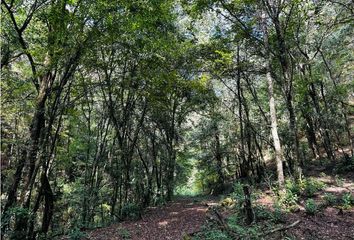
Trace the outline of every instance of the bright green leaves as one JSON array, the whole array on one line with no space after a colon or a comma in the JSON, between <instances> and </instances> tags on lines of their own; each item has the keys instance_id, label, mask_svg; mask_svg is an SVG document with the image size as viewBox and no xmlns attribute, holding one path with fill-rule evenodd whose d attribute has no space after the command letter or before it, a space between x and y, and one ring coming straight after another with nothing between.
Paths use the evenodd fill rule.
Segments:
<instances>
[{"instance_id":1,"label":"bright green leaves","mask_svg":"<svg viewBox=\"0 0 354 240\"><path fill-rule=\"evenodd\" d=\"M211 7L218 1L212 0L182 0L182 5L186 12L187 11L192 17L197 18L195 17L200 17L202 12L205 12L213 8Z\"/></svg>"},{"instance_id":2,"label":"bright green leaves","mask_svg":"<svg viewBox=\"0 0 354 240\"><path fill-rule=\"evenodd\" d=\"M67 4L74 6L78 3L78 0L67 0Z\"/></svg>"},{"instance_id":3,"label":"bright green leaves","mask_svg":"<svg viewBox=\"0 0 354 240\"><path fill-rule=\"evenodd\" d=\"M204 72L200 77L199 81L200 85L204 87L205 88L210 84L210 80L211 80L210 76L208 74L204 74Z\"/></svg>"},{"instance_id":4,"label":"bright green leaves","mask_svg":"<svg viewBox=\"0 0 354 240\"><path fill-rule=\"evenodd\" d=\"M231 65L233 61L233 54L232 52L228 52L220 50L215 50L215 53L218 54L218 58L214 61L217 63L219 63L223 65Z\"/></svg>"}]
</instances>

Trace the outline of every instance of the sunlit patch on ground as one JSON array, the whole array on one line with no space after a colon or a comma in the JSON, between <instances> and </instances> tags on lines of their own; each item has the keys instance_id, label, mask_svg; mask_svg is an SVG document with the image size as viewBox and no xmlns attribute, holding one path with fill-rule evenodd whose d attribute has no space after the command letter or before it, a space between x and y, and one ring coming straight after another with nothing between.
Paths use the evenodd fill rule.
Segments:
<instances>
[{"instance_id":1,"label":"sunlit patch on ground","mask_svg":"<svg viewBox=\"0 0 354 240\"><path fill-rule=\"evenodd\" d=\"M182 239L185 234L188 234L199 230L201 226L205 223L208 206L217 204L210 200L206 200L202 203L193 201L193 199L184 199L182 200L178 200L165 206L149 207L147 212L143 215L141 220L137 221L124 222L105 228L99 230L93 231L88 235L88 239L101 240L122 239L117 236L119 231L115 229L126 229L130 234L130 240L145 240L166 239L175 240Z\"/></svg>"},{"instance_id":2,"label":"sunlit patch on ground","mask_svg":"<svg viewBox=\"0 0 354 240\"><path fill-rule=\"evenodd\" d=\"M169 222L165 220L157 223L159 224L157 225L162 226L166 226L170 223Z\"/></svg>"}]
</instances>

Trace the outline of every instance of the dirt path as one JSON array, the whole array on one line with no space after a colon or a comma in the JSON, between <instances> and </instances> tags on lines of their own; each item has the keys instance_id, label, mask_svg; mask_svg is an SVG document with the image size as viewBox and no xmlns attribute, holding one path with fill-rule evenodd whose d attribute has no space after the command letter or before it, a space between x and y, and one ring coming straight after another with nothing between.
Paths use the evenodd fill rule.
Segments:
<instances>
[{"instance_id":1,"label":"dirt path","mask_svg":"<svg viewBox=\"0 0 354 240\"><path fill-rule=\"evenodd\" d=\"M199 230L206 220L207 204L210 204L214 201L208 200L200 201L196 202L191 199L180 199L170 203L166 206L160 207L149 207L141 220L124 222L100 229L97 229L87 234L88 239L107 240L122 239L125 234L130 235L125 239L138 240L156 240L160 239L169 240L167 239L175 240L182 239L184 235Z\"/></svg>"}]
</instances>

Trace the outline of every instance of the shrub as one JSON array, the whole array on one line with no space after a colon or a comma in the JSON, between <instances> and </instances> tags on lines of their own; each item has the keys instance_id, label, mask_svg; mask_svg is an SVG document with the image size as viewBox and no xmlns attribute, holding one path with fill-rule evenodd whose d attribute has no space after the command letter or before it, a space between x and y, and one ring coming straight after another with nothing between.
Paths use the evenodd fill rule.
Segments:
<instances>
[{"instance_id":1,"label":"shrub","mask_svg":"<svg viewBox=\"0 0 354 240\"><path fill-rule=\"evenodd\" d=\"M197 240L231 240L231 238L224 232L220 230L216 230L217 229L213 230L209 230L198 234L192 239Z\"/></svg>"},{"instance_id":2,"label":"shrub","mask_svg":"<svg viewBox=\"0 0 354 240\"><path fill-rule=\"evenodd\" d=\"M162 196L157 196L154 201L154 205L157 206L162 206L166 205L166 201L164 197Z\"/></svg>"},{"instance_id":3,"label":"shrub","mask_svg":"<svg viewBox=\"0 0 354 240\"><path fill-rule=\"evenodd\" d=\"M308 199L305 204L305 209L307 214L312 215L313 215L317 212L318 208L314 200L312 199Z\"/></svg>"},{"instance_id":4,"label":"shrub","mask_svg":"<svg viewBox=\"0 0 354 240\"><path fill-rule=\"evenodd\" d=\"M119 231L119 236L123 239L129 239L131 238L131 234L130 233L127 229L123 228L120 228Z\"/></svg>"},{"instance_id":5,"label":"shrub","mask_svg":"<svg viewBox=\"0 0 354 240\"><path fill-rule=\"evenodd\" d=\"M287 188L286 187L285 192L279 192L279 194L277 198L277 203L279 206L279 207L283 206L287 208L294 206L298 206L297 205L299 198L297 194L290 190L290 189Z\"/></svg>"},{"instance_id":6,"label":"shrub","mask_svg":"<svg viewBox=\"0 0 354 240\"><path fill-rule=\"evenodd\" d=\"M69 233L69 236L70 240L78 240L82 239L86 237L86 233L82 232L79 228L75 227L76 228L71 229Z\"/></svg>"},{"instance_id":7,"label":"shrub","mask_svg":"<svg viewBox=\"0 0 354 240\"><path fill-rule=\"evenodd\" d=\"M325 186L325 184L319 181L310 178L310 179L305 180L304 187L304 191L306 196L311 197L313 197L316 192L322 190Z\"/></svg>"},{"instance_id":8,"label":"shrub","mask_svg":"<svg viewBox=\"0 0 354 240\"><path fill-rule=\"evenodd\" d=\"M297 203L299 199L297 194L292 192L292 191L287 190L285 193L285 194L282 199L283 204L287 205L285 206L290 206L297 205Z\"/></svg>"},{"instance_id":9,"label":"shrub","mask_svg":"<svg viewBox=\"0 0 354 240\"><path fill-rule=\"evenodd\" d=\"M335 204L337 200L336 196L330 193L325 193L323 199L324 197L325 203L325 205L330 206L334 205Z\"/></svg>"},{"instance_id":10,"label":"shrub","mask_svg":"<svg viewBox=\"0 0 354 240\"><path fill-rule=\"evenodd\" d=\"M350 207L353 206L354 204L354 198L353 193L352 195L349 191L348 193L345 193L342 198L343 206L346 209L352 208Z\"/></svg>"},{"instance_id":11,"label":"shrub","mask_svg":"<svg viewBox=\"0 0 354 240\"><path fill-rule=\"evenodd\" d=\"M288 179L285 184L286 191L289 191L293 193L294 194L300 195L299 194L301 193L301 189L300 184L299 184L296 182L292 180Z\"/></svg>"},{"instance_id":12,"label":"shrub","mask_svg":"<svg viewBox=\"0 0 354 240\"><path fill-rule=\"evenodd\" d=\"M280 204L278 203L276 203L273 205L274 211L272 215L272 220L276 223L284 222L284 213L282 209Z\"/></svg>"},{"instance_id":13,"label":"shrub","mask_svg":"<svg viewBox=\"0 0 354 240\"><path fill-rule=\"evenodd\" d=\"M270 220L274 222L275 223L283 223L285 219L284 218L284 212L282 209L280 204L278 203L276 203L273 205L274 211L272 211L261 205L258 205L254 207L254 211L256 218L256 220Z\"/></svg>"},{"instance_id":14,"label":"shrub","mask_svg":"<svg viewBox=\"0 0 354 240\"><path fill-rule=\"evenodd\" d=\"M239 214L234 214L227 218L227 222L229 227L236 235L240 236L240 239L258 239L259 230L259 226L255 224L249 225L244 225L243 223L242 216L238 215Z\"/></svg>"},{"instance_id":15,"label":"shrub","mask_svg":"<svg viewBox=\"0 0 354 240\"><path fill-rule=\"evenodd\" d=\"M233 193L231 195L232 198L236 200L237 204L238 209L239 208L242 208L244 201L243 184L242 184L238 182L237 181L234 185L233 189L234 189Z\"/></svg>"},{"instance_id":16,"label":"shrub","mask_svg":"<svg viewBox=\"0 0 354 240\"><path fill-rule=\"evenodd\" d=\"M298 209L298 206L299 196L301 192L301 182L296 182L293 180L287 180L285 186L285 190L286 191L280 192L278 194L277 204L279 208L283 206L287 208L287 210L292 211L292 209Z\"/></svg>"},{"instance_id":17,"label":"shrub","mask_svg":"<svg viewBox=\"0 0 354 240\"><path fill-rule=\"evenodd\" d=\"M12 224L17 220L21 221L23 219L28 220L26 219L31 219L33 218L31 214L30 210L27 209L22 207L17 206L11 208L2 216L1 227L5 227L3 226L9 227L10 237L12 239L24 239L26 235L26 232L24 231L11 229L11 224Z\"/></svg>"},{"instance_id":18,"label":"shrub","mask_svg":"<svg viewBox=\"0 0 354 240\"><path fill-rule=\"evenodd\" d=\"M257 220L263 220L272 219L273 213L265 207L261 205L257 205L253 208L256 219Z\"/></svg>"},{"instance_id":19,"label":"shrub","mask_svg":"<svg viewBox=\"0 0 354 240\"><path fill-rule=\"evenodd\" d=\"M326 173L322 172L320 173L320 177L327 177Z\"/></svg>"},{"instance_id":20,"label":"shrub","mask_svg":"<svg viewBox=\"0 0 354 240\"><path fill-rule=\"evenodd\" d=\"M235 207L239 208L237 209L242 209L244 205L245 198L243 188L244 186L245 185L239 182L236 182L233 187L233 191L230 195L231 198L236 201ZM254 202L257 198L259 194L251 190L251 188L250 187L250 192L251 202Z\"/></svg>"},{"instance_id":21,"label":"shrub","mask_svg":"<svg viewBox=\"0 0 354 240\"><path fill-rule=\"evenodd\" d=\"M354 156L351 157L347 154L345 154L341 160L337 165L335 169L336 172L340 173L344 173L354 171Z\"/></svg>"},{"instance_id":22,"label":"shrub","mask_svg":"<svg viewBox=\"0 0 354 240\"><path fill-rule=\"evenodd\" d=\"M344 180L337 175L336 174L335 179L336 185L340 187L343 187L344 183Z\"/></svg>"},{"instance_id":23,"label":"shrub","mask_svg":"<svg viewBox=\"0 0 354 240\"><path fill-rule=\"evenodd\" d=\"M128 203L122 207L122 211L121 214L123 219L136 220L140 219L141 217L141 211L142 211L141 207L133 203Z\"/></svg>"}]
</instances>

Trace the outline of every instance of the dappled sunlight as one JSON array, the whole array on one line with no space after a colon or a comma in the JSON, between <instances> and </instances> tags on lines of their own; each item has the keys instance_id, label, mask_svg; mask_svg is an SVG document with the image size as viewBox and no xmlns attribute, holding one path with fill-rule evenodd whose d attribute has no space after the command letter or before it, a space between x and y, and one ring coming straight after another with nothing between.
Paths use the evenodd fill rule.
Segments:
<instances>
[{"instance_id":1,"label":"dappled sunlight","mask_svg":"<svg viewBox=\"0 0 354 240\"><path fill-rule=\"evenodd\" d=\"M165 219L161 221L157 222L157 225L160 227L165 227L169 225L177 222L181 220L182 219L180 219L176 217L172 217L174 218L166 219Z\"/></svg>"},{"instance_id":2,"label":"dappled sunlight","mask_svg":"<svg viewBox=\"0 0 354 240\"><path fill-rule=\"evenodd\" d=\"M180 213L176 212L173 212L169 213L169 215L178 215Z\"/></svg>"},{"instance_id":3,"label":"dappled sunlight","mask_svg":"<svg viewBox=\"0 0 354 240\"><path fill-rule=\"evenodd\" d=\"M158 225L161 226L167 226L169 223L170 222L165 220L163 221L158 222Z\"/></svg>"},{"instance_id":4,"label":"dappled sunlight","mask_svg":"<svg viewBox=\"0 0 354 240\"><path fill-rule=\"evenodd\" d=\"M271 197L267 195L262 195L262 197L256 200L258 201L255 201L259 204L269 207L273 207L272 206L274 203L274 199Z\"/></svg>"},{"instance_id":5,"label":"dappled sunlight","mask_svg":"<svg viewBox=\"0 0 354 240\"><path fill-rule=\"evenodd\" d=\"M200 212L206 212L207 210L208 209L197 207L190 207L192 208L188 208L182 211L185 212L193 212L191 211Z\"/></svg>"},{"instance_id":6,"label":"dappled sunlight","mask_svg":"<svg viewBox=\"0 0 354 240\"><path fill-rule=\"evenodd\" d=\"M325 189L326 192L335 193L340 193L349 192L347 188L335 186L331 186L326 188Z\"/></svg>"},{"instance_id":7,"label":"dappled sunlight","mask_svg":"<svg viewBox=\"0 0 354 240\"><path fill-rule=\"evenodd\" d=\"M352 80L354 75L353 41L354 37L352 0L129 0L125 1L53 0L1 0L2 20L0 76L0 183L1 239L40 239L143 240L308 239L341 240L354 238L354 97Z\"/></svg>"}]
</instances>

